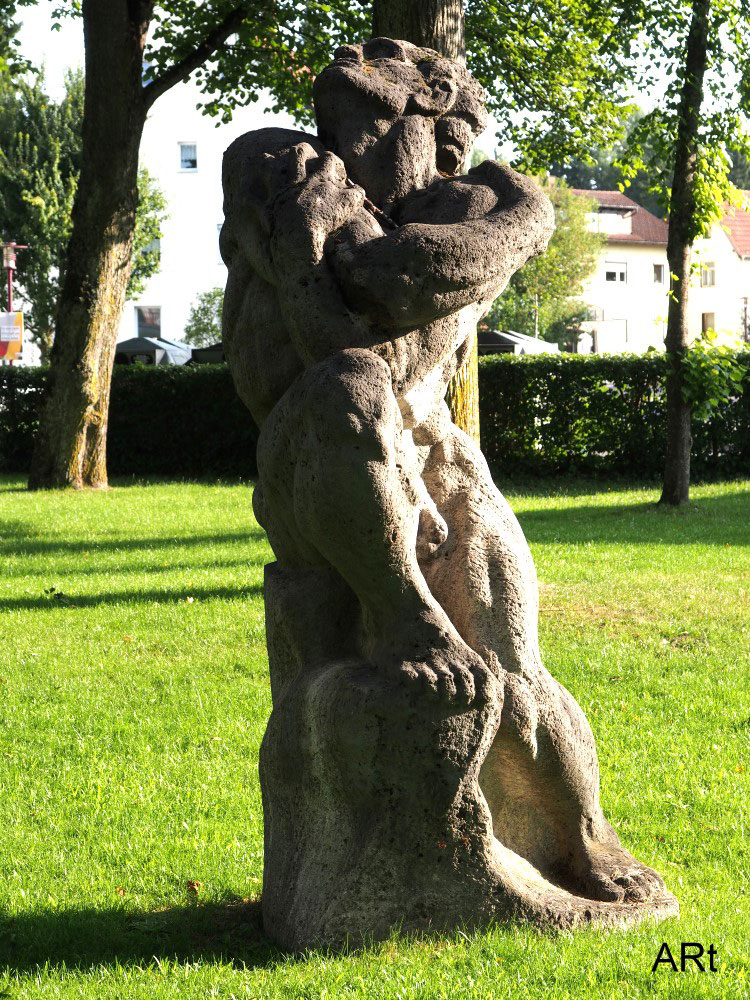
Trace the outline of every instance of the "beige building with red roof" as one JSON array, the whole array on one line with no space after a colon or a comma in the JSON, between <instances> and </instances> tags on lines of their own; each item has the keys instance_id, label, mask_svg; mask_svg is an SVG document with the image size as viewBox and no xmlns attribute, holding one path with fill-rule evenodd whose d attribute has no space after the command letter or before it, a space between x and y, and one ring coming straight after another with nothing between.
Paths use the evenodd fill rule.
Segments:
<instances>
[{"instance_id":1,"label":"beige building with red roof","mask_svg":"<svg viewBox=\"0 0 750 1000\"><path fill-rule=\"evenodd\" d=\"M693 280L689 305L689 326L691 334L695 336L703 329L711 328L717 331L722 342L731 343L737 339L747 341L750 331L750 192L742 192L743 206L735 208L726 207L721 223L714 225L708 238L696 241L694 252L696 274Z\"/></svg>"},{"instance_id":2,"label":"beige building with red roof","mask_svg":"<svg viewBox=\"0 0 750 1000\"><path fill-rule=\"evenodd\" d=\"M666 254L668 224L640 206L629 197L617 191L591 191L576 189L574 193L592 199L589 228L606 236L596 271L588 281L580 297L589 308L589 319L581 325L586 332L579 346L581 352L615 353L626 352L642 353L650 347L663 349L668 307L669 275ZM709 237L695 242L696 271L691 286L688 323L692 338L709 328L719 332L721 342L731 342L743 337L747 328L746 314L750 292L750 213L739 210L728 211L720 225L715 225Z\"/></svg>"}]
</instances>

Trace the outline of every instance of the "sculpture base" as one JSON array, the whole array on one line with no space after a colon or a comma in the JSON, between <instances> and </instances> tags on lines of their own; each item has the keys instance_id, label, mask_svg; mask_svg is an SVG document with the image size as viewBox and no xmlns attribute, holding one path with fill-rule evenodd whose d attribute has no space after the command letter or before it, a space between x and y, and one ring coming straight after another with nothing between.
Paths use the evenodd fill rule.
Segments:
<instances>
[{"instance_id":1,"label":"sculpture base","mask_svg":"<svg viewBox=\"0 0 750 1000\"><path fill-rule=\"evenodd\" d=\"M261 749L260 767L265 829L263 916L266 933L282 947L296 952L312 947L343 948L386 938L395 927L405 932L477 927L515 918L565 930L586 923L625 927L649 918L659 920L679 914L677 900L667 890L642 902L606 902L575 895L545 879L528 861L503 846L494 836L490 812L479 782L479 772L499 723L503 697L492 677L467 710L432 702L354 656L343 656L357 614L337 580L315 571L280 572L273 564L266 569L266 612L273 709Z\"/></svg>"}]
</instances>

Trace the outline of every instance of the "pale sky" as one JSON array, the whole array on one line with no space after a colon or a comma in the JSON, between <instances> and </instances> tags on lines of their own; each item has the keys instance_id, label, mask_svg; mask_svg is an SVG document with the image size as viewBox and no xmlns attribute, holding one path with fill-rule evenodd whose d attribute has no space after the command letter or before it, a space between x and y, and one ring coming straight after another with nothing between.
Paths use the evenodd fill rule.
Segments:
<instances>
[{"instance_id":1,"label":"pale sky","mask_svg":"<svg viewBox=\"0 0 750 1000\"><path fill-rule=\"evenodd\" d=\"M53 31L51 14L54 4L49 0L45 0L37 5L20 10L21 28L19 35L23 54L36 64L45 64L48 93L58 101L64 95L64 73L67 68L83 67L84 57L83 35L82 22L78 19L65 19L60 22L61 30Z\"/></svg>"}]
</instances>

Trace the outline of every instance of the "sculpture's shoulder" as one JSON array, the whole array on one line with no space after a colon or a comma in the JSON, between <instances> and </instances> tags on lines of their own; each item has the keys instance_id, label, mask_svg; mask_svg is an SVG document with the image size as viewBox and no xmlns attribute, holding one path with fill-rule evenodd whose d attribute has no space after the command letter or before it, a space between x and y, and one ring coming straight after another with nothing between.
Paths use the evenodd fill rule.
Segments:
<instances>
[{"instance_id":1,"label":"sculpture's shoulder","mask_svg":"<svg viewBox=\"0 0 750 1000\"><path fill-rule=\"evenodd\" d=\"M295 149L302 144L310 146L318 153L326 152L324 146L316 136L297 130L277 128L264 128L246 133L236 139L224 152L222 174L225 203L225 215L229 215L239 202L253 201L266 204L274 194L289 183L287 179L294 167Z\"/></svg>"},{"instance_id":2,"label":"sculpture's shoulder","mask_svg":"<svg viewBox=\"0 0 750 1000\"><path fill-rule=\"evenodd\" d=\"M322 143L314 136L301 131L277 128L265 128L246 133L236 139L227 149L223 158L222 175L225 219L220 238L220 249L225 264L231 271L236 261L249 262L255 272L269 282L274 283L274 268L271 260L269 238L271 222L270 208L275 195L295 182L299 172L299 147L311 148L317 153L325 152Z\"/></svg>"}]
</instances>

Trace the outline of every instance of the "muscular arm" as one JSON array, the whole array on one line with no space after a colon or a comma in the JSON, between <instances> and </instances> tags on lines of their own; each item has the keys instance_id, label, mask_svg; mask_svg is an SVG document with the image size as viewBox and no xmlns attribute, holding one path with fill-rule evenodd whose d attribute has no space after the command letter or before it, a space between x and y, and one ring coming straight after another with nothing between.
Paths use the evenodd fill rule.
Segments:
<instances>
[{"instance_id":1,"label":"muscular arm","mask_svg":"<svg viewBox=\"0 0 750 1000\"><path fill-rule=\"evenodd\" d=\"M343 227L329 242L329 259L350 305L376 321L398 328L413 328L499 293L514 272L530 258L544 250L555 226L551 205L533 181L507 168L488 161L456 181L440 181L403 203L399 217L404 224L394 231L369 239L354 227Z\"/></svg>"},{"instance_id":2,"label":"muscular arm","mask_svg":"<svg viewBox=\"0 0 750 1000\"><path fill-rule=\"evenodd\" d=\"M383 339L382 332L359 310L348 303L325 251L330 236L344 230L357 232L362 240L383 232L373 217L363 207L365 196L363 189L348 182L343 162L331 152L315 157L313 149L298 147L294 152L300 162L299 181L281 190L269 206L270 230L269 248L274 270L274 283L279 293L279 303L296 350L305 364L310 365L346 348L369 348Z\"/></svg>"},{"instance_id":3,"label":"muscular arm","mask_svg":"<svg viewBox=\"0 0 750 1000\"><path fill-rule=\"evenodd\" d=\"M347 183L343 163L325 150L314 137L288 130L262 129L238 138L225 154L223 172L225 222L219 242L236 303L243 298L238 291L250 286L249 274L262 279L278 302L278 324L286 332L299 359L307 366L345 347L369 346L374 338L368 321L360 315L350 312L323 250L326 238L351 220L364 202L364 191ZM240 337L257 338L251 306L245 310ZM228 326L236 325L229 307L225 318Z\"/></svg>"},{"instance_id":4,"label":"muscular arm","mask_svg":"<svg viewBox=\"0 0 750 1000\"><path fill-rule=\"evenodd\" d=\"M250 154L239 148L237 156L244 170L230 167L224 184L236 177L237 194L229 200L231 220L223 241L227 257L232 245L276 291L287 331L302 362L308 366L344 348L370 347L500 293L511 274L532 255L543 250L552 231L551 205L532 181L494 163L485 163L465 177L437 183L408 197L399 207L399 228L386 232L364 205L364 192L347 181L344 166L333 154L321 152L317 142L294 142L300 134L284 134L274 141L279 148L265 154L266 133L258 133Z\"/></svg>"}]
</instances>

